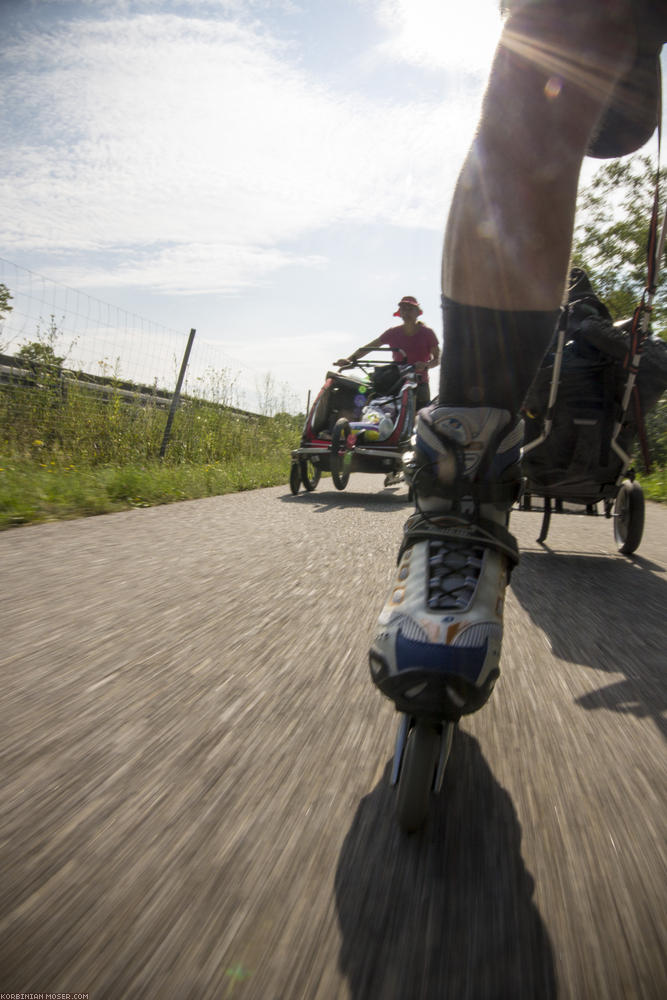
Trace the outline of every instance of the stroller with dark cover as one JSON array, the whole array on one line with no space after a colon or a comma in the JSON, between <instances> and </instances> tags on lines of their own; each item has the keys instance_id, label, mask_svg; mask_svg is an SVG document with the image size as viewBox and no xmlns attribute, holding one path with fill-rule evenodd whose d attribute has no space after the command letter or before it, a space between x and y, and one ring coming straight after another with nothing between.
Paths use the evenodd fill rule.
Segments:
<instances>
[{"instance_id":1,"label":"stroller with dark cover","mask_svg":"<svg viewBox=\"0 0 667 1000\"><path fill-rule=\"evenodd\" d=\"M290 489L295 495L302 484L307 491L315 490L322 472L330 472L335 488L345 490L352 472L382 473L385 477L385 486L398 481L402 474L402 456L409 448L415 420L417 384L413 365L363 360L355 364L362 374L355 376L329 371L324 383L308 413L299 447L291 452Z\"/></svg>"},{"instance_id":2,"label":"stroller with dark cover","mask_svg":"<svg viewBox=\"0 0 667 1000\"><path fill-rule=\"evenodd\" d=\"M584 271L575 267L571 273L569 300L563 312L552 352L547 355L524 401L525 439L522 468L525 484L521 506L530 511L535 496L543 498L543 522L538 542L546 539L552 510L565 513L564 504L583 507L586 513L597 513L597 504L603 502L605 515L614 520L614 535L620 551L628 555L635 551L641 540L644 522L644 497L630 458L637 441L643 439L644 415L654 408L667 387L667 343L649 334L643 339L637 370L632 348L633 319L614 324L607 309L594 292Z\"/></svg>"}]
</instances>

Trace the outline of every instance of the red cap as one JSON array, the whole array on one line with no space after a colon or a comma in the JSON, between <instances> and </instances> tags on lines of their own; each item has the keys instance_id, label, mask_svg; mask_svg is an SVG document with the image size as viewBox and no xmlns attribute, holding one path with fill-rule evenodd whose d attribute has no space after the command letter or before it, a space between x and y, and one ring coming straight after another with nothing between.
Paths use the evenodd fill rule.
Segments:
<instances>
[{"instance_id":1,"label":"red cap","mask_svg":"<svg viewBox=\"0 0 667 1000\"><path fill-rule=\"evenodd\" d=\"M407 305L416 306L419 311L419 316L423 312L419 304L417 299L413 296L406 295L408 296L403 296L399 303L399 308L393 315L399 318L400 314L400 305Z\"/></svg>"}]
</instances>

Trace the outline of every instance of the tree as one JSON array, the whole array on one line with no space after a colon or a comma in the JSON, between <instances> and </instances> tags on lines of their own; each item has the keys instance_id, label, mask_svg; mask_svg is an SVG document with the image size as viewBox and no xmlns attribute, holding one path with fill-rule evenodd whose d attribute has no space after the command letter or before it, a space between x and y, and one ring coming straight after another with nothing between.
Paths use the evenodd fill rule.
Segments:
<instances>
[{"instance_id":1,"label":"tree","mask_svg":"<svg viewBox=\"0 0 667 1000\"><path fill-rule=\"evenodd\" d=\"M13 307L9 305L10 300L13 298L7 286L0 282L0 333L2 333L4 319L7 313L11 312ZM5 350L4 346L0 342L0 351Z\"/></svg>"},{"instance_id":2,"label":"tree","mask_svg":"<svg viewBox=\"0 0 667 1000\"><path fill-rule=\"evenodd\" d=\"M616 320L630 317L641 300L647 280L647 248L656 183L656 166L647 155L637 156L608 162L598 170L591 184L582 190L578 200L572 263L587 270L594 289ZM654 462L664 465L667 460L667 395L646 416L646 428L650 454ZM667 340L667 262L663 251L651 320L652 330ZM658 225L660 231L665 204L661 196ZM664 190L667 170L660 171L660 191Z\"/></svg>"},{"instance_id":3,"label":"tree","mask_svg":"<svg viewBox=\"0 0 667 1000\"><path fill-rule=\"evenodd\" d=\"M647 280L647 247L656 179L656 166L647 155L637 155L627 159L610 161L599 169L590 185L582 190L578 200L572 263L585 269L588 273L595 291L605 303L615 320L631 316L642 295ZM664 333L667 328L667 285L661 272L655 297L652 326L656 332ZM667 170L660 171L661 187L667 179ZM664 199L661 198L660 212L664 211Z\"/></svg>"},{"instance_id":4,"label":"tree","mask_svg":"<svg viewBox=\"0 0 667 1000\"><path fill-rule=\"evenodd\" d=\"M11 312L13 307L9 305L9 302L13 297L6 285L0 283L0 320L3 319L6 313Z\"/></svg>"},{"instance_id":5,"label":"tree","mask_svg":"<svg viewBox=\"0 0 667 1000\"><path fill-rule=\"evenodd\" d=\"M53 314L50 318L49 328L44 332L38 324L36 334L38 339L25 343L15 355L21 362L38 370L48 370L52 373L60 373L65 357L56 354L55 348L59 335L58 328Z\"/></svg>"},{"instance_id":6,"label":"tree","mask_svg":"<svg viewBox=\"0 0 667 1000\"><path fill-rule=\"evenodd\" d=\"M57 356L52 346L38 341L34 341L23 345L17 353L16 358L27 365L38 368L49 368L59 371L65 358L61 356Z\"/></svg>"}]
</instances>

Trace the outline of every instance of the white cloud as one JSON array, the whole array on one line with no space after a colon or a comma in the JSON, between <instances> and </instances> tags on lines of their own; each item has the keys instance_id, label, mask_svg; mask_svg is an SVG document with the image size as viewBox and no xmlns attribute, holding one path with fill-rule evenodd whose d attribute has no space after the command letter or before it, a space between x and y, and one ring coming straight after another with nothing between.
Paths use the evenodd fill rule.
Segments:
<instances>
[{"instance_id":1,"label":"white cloud","mask_svg":"<svg viewBox=\"0 0 667 1000\"><path fill-rule=\"evenodd\" d=\"M316 255L300 255L272 247L212 243L208 244L191 243L165 247L130 247L119 263L100 264L96 267L71 265L58 266L50 268L50 276L79 288L94 287L149 287L155 291L173 294L201 294L234 292L255 285L285 267L320 267L326 265L326 258Z\"/></svg>"},{"instance_id":2,"label":"white cloud","mask_svg":"<svg viewBox=\"0 0 667 1000\"><path fill-rule=\"evenodd\" d=\"M143 12L157 10L164 12L175 9L189 9L193 12L209 12L240 15L255 12L260 12L270 8L287 11L299 9L293 0L78 0L80 5L91 10L98 10L108 15L112 13L131 13L139 10ZM71 7L72 0L27 0L31 3L39 3L53 7Z\"/></svg>"},{"instance_id":3,"label":"white cloud","mask_svg":"<svg viewBox=\"0 0 667 1000\"><path fill-rule=\"evenodd\" d=\"M241 287L297 260L305 266L317 265L321 258L285 252L280 245L338 222L383 223L441 229L449 196L474 124L478 94L457 95L457 101L411 104L329 91L291 63L289 50L260 30L237 22L150 14L124 18L72 21L67 29L21 37L5 49L3 107L21 121L3 155L6 253L14 248L80 252L126 248L125 265L89 275L90 283L145 283L151 287L208 291ZM416 30L405 14L401 31Z\"/></svg>"}]
</instances>

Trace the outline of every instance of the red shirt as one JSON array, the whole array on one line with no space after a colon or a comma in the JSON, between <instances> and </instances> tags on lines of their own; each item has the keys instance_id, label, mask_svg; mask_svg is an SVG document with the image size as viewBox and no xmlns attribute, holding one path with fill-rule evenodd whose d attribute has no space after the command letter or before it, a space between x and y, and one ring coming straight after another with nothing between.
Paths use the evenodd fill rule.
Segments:
<instances>
[{"instance_id":1,"label":"red shirt","mask_svg":"<svg viewBox=\"0 0 667 1000\"><path fill-rule=\"evenodd\" d=\"M407 334L403 325L388 329L380 336L380 343L385 344L393 349L393 358L395 362L413 364L419 362L428 363L438 349L438 340L433 330L419 321L415 332L411 335ZM428 382L428 371L417 372L417 381L422 382ZM405 358L400 350L405 351Z\"/></svg>"}]
</instances>

